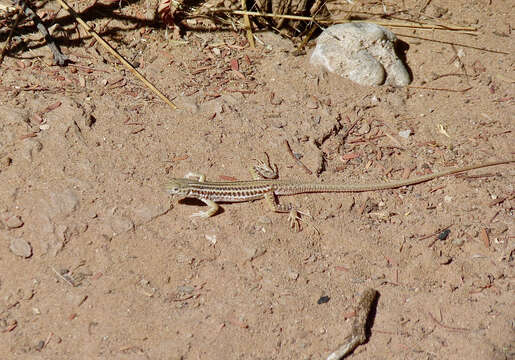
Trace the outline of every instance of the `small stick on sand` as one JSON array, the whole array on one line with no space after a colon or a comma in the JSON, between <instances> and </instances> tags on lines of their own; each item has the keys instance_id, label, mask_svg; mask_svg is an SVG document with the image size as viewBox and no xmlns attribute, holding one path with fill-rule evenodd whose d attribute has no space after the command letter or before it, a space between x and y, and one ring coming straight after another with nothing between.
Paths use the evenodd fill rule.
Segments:
<instances>
[{"instance_id":1,"label":"small stick on sand","mask_svg":"<svg viewBox=\"0 0 515 360\"><path fill-rule=\"evenodd\" d=\"M375 301L378 294L376 290L370 288L365 290L356 308L356 316L353 323L351 334L346 338L344 343L335 351L328 356L326 360L338 360L343 358L352 352L358 345L363 344L367 341L367 321Z\"/></svg>"}]
</instances>

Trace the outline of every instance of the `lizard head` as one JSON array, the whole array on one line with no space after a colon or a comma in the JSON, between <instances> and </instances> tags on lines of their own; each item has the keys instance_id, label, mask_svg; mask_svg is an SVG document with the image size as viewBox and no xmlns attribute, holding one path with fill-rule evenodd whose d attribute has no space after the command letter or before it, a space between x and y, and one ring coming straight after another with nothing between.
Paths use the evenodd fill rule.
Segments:
<instances>
[{"instance_id":1,"label":"lizard head","mask_svg":"<svg viewBox=\"0 0 515 360\"><path fill-rule=\"evenodd\" d=\"M170 180L165 186L165 190L170 194L174 196L179 196L186 197L190 194L191 190L191 186L189 186L193 183L198 183L195 181L193 181L189 179L183 178L177 178Z\"/></svg>"}]
</instances>

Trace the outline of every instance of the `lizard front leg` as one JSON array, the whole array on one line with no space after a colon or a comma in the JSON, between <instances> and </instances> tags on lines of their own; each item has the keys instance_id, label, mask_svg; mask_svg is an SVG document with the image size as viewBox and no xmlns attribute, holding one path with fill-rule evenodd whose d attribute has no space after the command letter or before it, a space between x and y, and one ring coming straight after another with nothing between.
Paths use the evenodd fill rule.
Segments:
<instances>
[{"instance_id":1,"label":"lizard front leg","mask_svg":"<svg viewBox=\"0 0 515 360\"><path fill-rule=\"evenodd\" d=\"M211 200L205 199L200 198L201 201L205 203L208 207L208 210L204 211L200 211L191 215L190 214L190 218L198 217L203 218L208 218L214 215L219 209L219 205L215 202Z\"/></svg>"},{"instance_id":2,"label":"lizard front leg","mask_svg":"<svg viewBox=\"0 0 515 360\"><path fill-rule=\"evenodd\" d=\"M219 205L215 202L211 200L200 198L198 199L202 201L203 202L208 206L208 210L204 211L200 211L191 215L190 214L190 218L200 217L201 218L208 218L216 214L219 209ZM205 182L206 175L190 172L183 177L190 179L194 179L198 181L200 183Z\"/></svg>"}]
</instances>

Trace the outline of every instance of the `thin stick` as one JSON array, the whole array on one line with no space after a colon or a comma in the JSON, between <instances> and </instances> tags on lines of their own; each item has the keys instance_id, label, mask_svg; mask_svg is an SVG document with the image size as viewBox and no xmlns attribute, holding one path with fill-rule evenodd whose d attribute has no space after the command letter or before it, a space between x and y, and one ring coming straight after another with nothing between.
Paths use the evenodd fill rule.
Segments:
<instances>
[{"instance_id":1,"label":"thin stick","mask_svg":"<svg viewBox=\"0 0 515 360\"><path fill-rule=\"evenodd\" d=\"M244 22L246 29L247 37L251 48L255 48L254 36L253 36L251 24L250 19L248 15L244 15ZM243 11L247 11L247 9L246 0L241 0L242 7Z\"/></svg>"},{"instance_id":2,"label":"thin stick","mask_svg":"<svg viewBox=\"0 0 515 360\"><path fill-rule=\"evenodd\" d=\"M472 330L470 329L464 328L460 328L447 326L442 323L435 318L429 311L428 313L429 317L437 324L442 327L449 330L459 332L467 332Z\"/></svg>"},{"instance_id":3,"label":"thin stick","mask_svg":"<svg viewBox=\"0 0 515 360\"><path fill-rule=\"evenodd\" d=\"M297 164L299 164L308 175L312 175L312 171L303 164L294 154L292 150L288 141L286 140L284 140L284 142L287 148L288 152Z\"/></svg>"},{"instance_id":4,"label":"thin stick","mask_svg":"<svg viewBox=\"0 0 515 360\"><path fill-rule=\"evenodd\" d=\"M367 324L369 316L375 301L378 294L376 290L370 288L365 290L356 309L356 316L353 323L351 334L346 338L344 343L335 351L328 356L326 360L338 360L343 358L353 352L355 348L361 344L364 344L367 340Z\"/></svg>"},{"instance_id":5,"label":"thin stick","mask_svg":"<svg viewBox=\"0 0 515 360\"><path fill-rule=\"evenodd\" d=\"M350 133L356 125L361 119L362 118L357 118L350 126L342 137L342 140L344 140L348 137ZM351 120L347 117L349 120L349 121Z\"/></svg>"},{"instance_id":6,"label":"thin stick","mask_svg":"<svg viewBox=\"0 0 515 360\"><path fill-rule=\"evenodd\" d=\"M74 287L76 286L73 282L68 279L61 274L53 267L51 267L54 272L55 272L57 276L58 274L58 277L70 285Z\"/></svg>"},{"instance_id":7,"label":"thin stick","mask_svg":"<svg viewBox=\"0 0 515 360\"><path fill-rule=\"evenodd\" d=\"M431 87L417 86L409 85L407 86L408 88L419 89L435 91L441 91L456 92L463 93L472 89L472 87L466 88L461 90L444 88L435 88Z\"/></svg>"},{"instance_id":8,"label":"thin stick","mask_svg":"<svg viewBox=\"0 0 515 360\"><path fill-rule=\"evenodd\" d=\"M434 42L451 45L454 45L467 48L489 52L494 53L502 54L506 55L510 55L510 53L496 50L493 50L485 48L472 46L463 44L438 40L427 38L416 36L395 33L396 36L401 37L405 37L418 39L428 41Z\"/></svg>"},{"instance_id":9,"label":"thin stick","mask_svg":"<svg viewBox=\"0 0 515 360\"><path fill-rule=\"evenodd\" d=\"M50 34L48 30L39 16L32 10L30 6L26 4L25 0L12 0L15 4L22 7L23 12L28 20L33 21L35 25L38 30L43 36L45 40L46 44L50 49L53 54L54 60L57 65L64 66L69 60L67 56L62 53L59 47Z\"/></svg>"},{"instance_id":10,"label":"thin stick","mask_svg":"<svg viewBox=\"0 0 515 360\"><path fill-rule=\"evenodd\" d=\"M393 27L410 28L421 29L436 30L459 31L476 31L476 29L472 27L463 27L451 25L447 26L436 24L414 24L406 22L377 21L369 20L365 21L361 20L335 19L320 18L316 17L283 14L265 13L249 11L235 10L231 10L227 9L227 12L230 12L236 15L246 15L262 17L282 18L283 19L298 20L311 21L326 24L334 24L352 22L371 22L380 25ZM214 8L212 12L218 12Z\"/></svg>"},{"instance_id":11,"label":"thin stick","mask_svg":"<svg viewBox=\"0 0 515 360\"><path fill-rule=\"evenodd\" d=\"M71 14L81 26L114 56L126 67L139 79L173 109L177 109L177 106L172 103L169 99L152 84L140 73L126 60L110 45L97 34L87 23L83 21L73 9L63 0L57 0L61 6Z\"/></svg>"},{"instance_id":12,"label":"thin stick","mask_svg":"<svg viewBox=\"0 0 515 360\"><path fill-rule=\"evenodd\" d=\"M298 55L305 53L305 51L304 50L306 45L311 38L314 33L318 27L314 24L313 24L308 32L300 44L295 51Z\"/></svg>"}]
</instances>

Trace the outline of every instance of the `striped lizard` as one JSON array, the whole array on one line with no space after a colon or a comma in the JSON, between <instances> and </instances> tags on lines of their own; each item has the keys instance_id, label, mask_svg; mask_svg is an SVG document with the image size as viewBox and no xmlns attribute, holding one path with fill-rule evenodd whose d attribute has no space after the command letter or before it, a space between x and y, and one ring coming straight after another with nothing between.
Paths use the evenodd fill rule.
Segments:
<instances>
[{"instance_id":1,"label":"striped lizard","mask_svg":"<svg viewBox=\"0 0 515 360\"><path fill-rule=\"evenodd\" d=\"M394 181L384 183L364 184L337 184L313 183L290 180L277 180L277 167L272 168L268 162L259 161L257 165L249 169L254 180L246 181L227 181L219 182L205 181L205 175L189 173L183 178L176 178L169 181L164 187L169 194L187 198L195 198L200 200L208 206L208 210L195 213L190 216L205 218L213 216L219 209L217 202L244 202L265 198L272 211L282 213L290 213L290 223L292 227L298 227L298 215L291 205L282 205L277 202L276 196L301 194L306 193L349 192L360 192L393 189L418 184L442 177L475 169L515 162L515 159L509 160L492 161L469 166L448 168L438 172L410 179Z\"/></svg>"}]
</instances>

